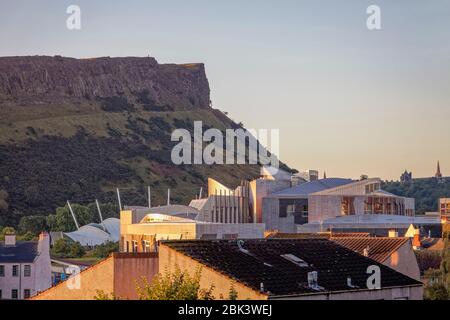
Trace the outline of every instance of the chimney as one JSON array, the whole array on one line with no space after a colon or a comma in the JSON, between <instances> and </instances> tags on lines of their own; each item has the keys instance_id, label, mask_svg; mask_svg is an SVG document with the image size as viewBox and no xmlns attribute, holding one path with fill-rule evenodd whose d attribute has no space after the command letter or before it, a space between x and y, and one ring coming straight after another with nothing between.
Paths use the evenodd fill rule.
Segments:
<instances>
[{"instance_id":1,"label":"chimney","mask_svg":"<svg viewBox=\"0 0 450 320\"><path fill-rule=\"evenodd\" d=\"M45 232L41 232L39 236L38 247L38 252L41 254L49 254L50 248L50 238L49 234Z\"/></svg>"},{"instance_id":2,"label":"chimney","mask_svg":"<svg viewBox=\"0 0 450 320\"><path fill-rule=\"evenodd\" d=\"M398 236L398 232L395 230L389 230L389 238L397 238Z\"/></svg>"},{"instance_id":3,"label":"chimney","mask_svg":"<svg viewBox=\"0 0 450 320\"><path fill-rule=\"evenodd\" d=\"M5 236L5 246L15 246L16 244L16 235L13 233L6 233Z\"/></svg>"},{"instance_id":4,"label":"chimney","mask_svg":"<svg viewBox=\"0 0 450 320\"><path fill-rule=\"evenodd\" d=\"M363 256L368 257L369 257L370 249L370 248L368 245L363 251Z\"/></svg>"}]
</instances>

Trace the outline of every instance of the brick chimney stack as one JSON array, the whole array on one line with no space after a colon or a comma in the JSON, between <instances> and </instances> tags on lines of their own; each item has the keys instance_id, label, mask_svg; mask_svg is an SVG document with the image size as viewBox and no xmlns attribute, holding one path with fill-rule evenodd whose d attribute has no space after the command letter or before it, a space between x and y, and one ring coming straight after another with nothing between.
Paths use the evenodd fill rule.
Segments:
<instances>
[{"instance_id":1,"label":"brick chimney stack","mask_svg":"<svg viewBox=\"0 0 450 320\"><path fill-rule=\"evenodd\" d=\"M5 246L15 246L16 244L16 235L13 233L8 233L6 234L5 235Z\"/></svg>"}]
</instances>

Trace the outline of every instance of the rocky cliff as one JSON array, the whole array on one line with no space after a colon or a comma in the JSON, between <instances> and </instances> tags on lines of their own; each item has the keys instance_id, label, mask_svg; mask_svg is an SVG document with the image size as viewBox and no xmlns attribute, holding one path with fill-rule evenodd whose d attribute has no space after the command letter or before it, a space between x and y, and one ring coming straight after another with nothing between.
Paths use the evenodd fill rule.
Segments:
<instances>
[{"instance_id":1,"label":"rocky cliff","mask_svg":"<svg viewBox=\"0 0 450 320\"><path fill-rule=\"evenodd\" d=\"M51 102L59 102L65 98L83 98L88 99L121 96L128 96L145 91L153 102L159 105L174 105L185 108L209 108L210 96L209 86L203 64L186 64L182 65L168 64L160 64L152 57L142 58L133 57L117 58L108 57L89 59L79 59L59 57L35 56L28 57L6 57L0 58L0 95L2 102L22 100L32 103Z\"/></svg>"}]
</instances>

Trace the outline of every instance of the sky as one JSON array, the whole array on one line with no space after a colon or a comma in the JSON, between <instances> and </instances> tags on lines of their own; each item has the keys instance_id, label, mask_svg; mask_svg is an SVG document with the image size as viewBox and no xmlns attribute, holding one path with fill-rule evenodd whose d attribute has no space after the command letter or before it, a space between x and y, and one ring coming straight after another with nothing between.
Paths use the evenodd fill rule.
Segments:
<instances>
[{"instance_id":1,"label":"sky","mask_svg":"<svg viewBox=\"0 0 450 320\"><path fill-rule=\"evenodd\" d=\"M209 81L213 106L227 112L237 122L241 121L248 129L280 129L280 159L298 170L316 169L330 177L357 178L362 174L385 179L397 179L405 169L412 171L415 178L433 176L439 159L443 175L450 175L450 2L446 0L423 1L419 0L341 0L276 1L252 0L241 1L171 0L158 1L130 0L126 1L50 0L29 1L17 0L0 0L0 56L31 55L58 55L74 57L119 56L153 56L161 63L204 62ZM73 3L81 8L81 30L66 29L67 7ZM368 6L375 4L381 8L381 30L369 30L366 25Z\"/></svg>"}]
</instances>

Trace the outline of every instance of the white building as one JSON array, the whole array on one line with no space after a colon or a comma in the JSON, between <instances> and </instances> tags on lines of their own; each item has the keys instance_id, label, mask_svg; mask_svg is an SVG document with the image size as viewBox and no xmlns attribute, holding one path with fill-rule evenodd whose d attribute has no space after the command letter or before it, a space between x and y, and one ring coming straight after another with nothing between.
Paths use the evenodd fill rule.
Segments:
<instances>
[{"instance_id":1,"label":"white building","mask_svg":"<svg viewBox=\"0 0 450 320\"><path fill-rule=\"evenodd\" d=\"M51 263L49 250L50 246L49 234L45 233L41 233L39 237L39 241L16 241L16 237L13 233L5 235L5 241L0 243L0 299L27 299L51 287Z\"/></svg>"}]
</instances>

